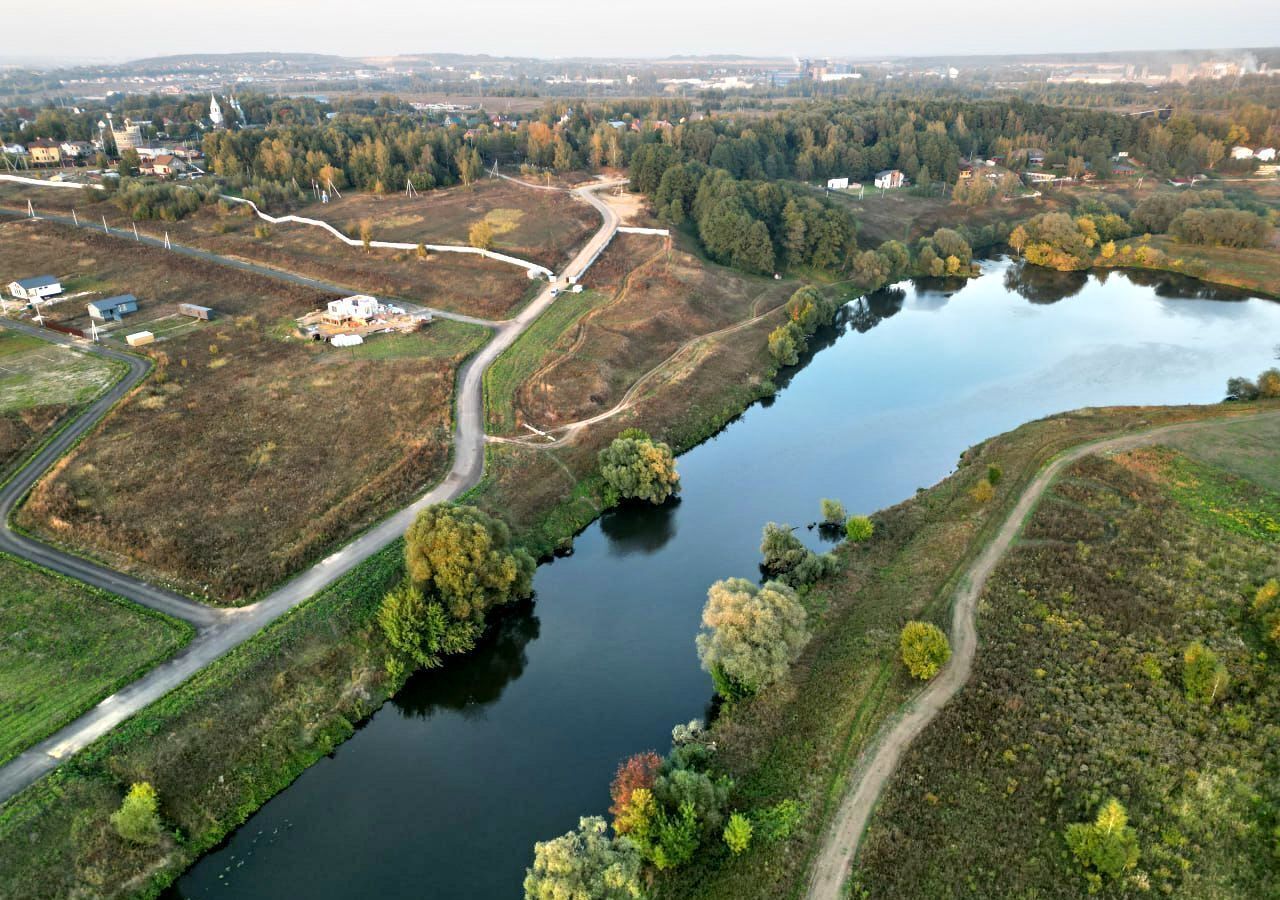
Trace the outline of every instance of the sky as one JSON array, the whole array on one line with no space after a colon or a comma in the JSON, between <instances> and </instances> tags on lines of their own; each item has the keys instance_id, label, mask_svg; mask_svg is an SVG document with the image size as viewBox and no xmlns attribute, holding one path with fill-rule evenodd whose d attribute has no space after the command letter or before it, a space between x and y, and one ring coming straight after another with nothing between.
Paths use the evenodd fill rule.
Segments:
<instances>
[{"instance_id":1,"label":"sky","mask_svg":"<svg viewBox=\"0 0 1280 900\"><path fill-rule=\"evenodd\" d=\"M652 0L592 3L581 0L484 0L473 3L397 0L354 3L349 0L224 0L190 7L178 6L159 16L97 0L63 0L58 5L58 37L44 45L56 56L46 63L114 61L180 53L270 51L313 52L360 56L447 52L546 57L661 57L677 54L741 53L755 55L878 58L887 56L1272 46L1280 44L1280 8L1271 0L1165 0L1157 6L1111 0L1078 0L1070 5L958 4L948 0L918 0L909 4L870 4L833 0ZM11 44L9 52L29 63L41 61Z\"/></svg>"}]
</instances>

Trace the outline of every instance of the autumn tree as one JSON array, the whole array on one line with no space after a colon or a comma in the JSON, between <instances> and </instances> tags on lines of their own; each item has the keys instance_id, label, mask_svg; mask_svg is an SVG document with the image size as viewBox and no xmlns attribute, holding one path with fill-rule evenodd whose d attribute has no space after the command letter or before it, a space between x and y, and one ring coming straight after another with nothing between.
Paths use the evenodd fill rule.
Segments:
<instances>
[{"instance_id":1,"label":"autumn tree","mask_svg":"<svg viewBox=\"0 0 1280 900\"><path fill-rule=\"evenodd\" d=\"M582 817L577 828L554 840L536 843L534 865L527 870L523 885L525 900L635 900L644 896L641 874L641 858L633 844L625 837L612 839L608 836L606 823L601 817Z\"/></svg>"},{"instance_id":2,"label":"autumn tree","mask_svg":"<svg viewBox=\"0 0 1280 900\"><path fill-rule=\"evenodd\" d=\"M636 429L629 429L621 434L608 446L599 452L598 459L603 479L610 490L620 499L643 499L655 504L662 503L679 490L679 479L673 453L667 444L653 441L648 435Z\"/></svg>"},{"instance_id":3,"label":"autumn tree","mask_svg":"<svg viewBox=\"0 0 1280 900\"><path fill-rule=\"evenodd\" d=\"M372 223L369 219L365 219L360 222L359 229L359 237L364 248L368 253L371 249L371 245L373 232L372 227Z\"/></svg>"},{"instance_id":4,"label":"autumn tree","mask_svg":"<svg viewBox=\"0 0 1280 900\"><path fill-rule=\"evenodd\" d=\"M911 676L923 680L928 680L934 677L951 656L951 650L946 634L934 624L920 621L910 621L904 627L900 636L900 647L902 658Z\"/></svg>"},{"instance_id":5,"label":"autumn tree","mask_svg":"<svg viewBox=\"0 0 1280 900\"><path fill-rule=\"evenodd\" d=\"M761 587L743 578L730 578L711 585L702 617L702 629L695 642L702 665L712 676L718 692L727 699L750 695L783 677L809 639L805 610L790 587L772 580Z\"/></svg>"},{"instance_id":6,"label":"autumn tree","mask_svg":"<svg viewBox=\"0 0 1280 900\"><path fill-rule=\"evenodd\" d=\"M524 549L512 545L509 529L505 523L472 506L449 504L440 504L423 509L406 532L404 553L408 578L428 597L437 599L453 619L481 624L489 608L531 594L535 561Z\"/></svg>"},{"instance_id":7,"label":"autumn tree","mask_svg":"<svg viewBox=\"0 0 1280 900\"><path fill-rule=\"evenodd\" d=\"M1095 891L1100 884L1102 876L1116 878L1136 866L1140 853L1136 832L1128 823L1127 813L1121 802L1113 797L1103 803L1092 823L1074 823L1068 826L1066 833L1067 845L1080 864L1091 870L1089 874Z\"/></svg>"},{"instance_id":8,"label":"autumn tree","mask_svg":"<svg viewBox=\"0 0 1280 900\"><path fill-rule=\"evenodd\" d=\"M1229 683L1229 675L1225 665L1220 660L1215 652L1196 641L1187 647L1184 653L1183 682L1186 695L1189 701L1210 705L1224 696Z\"/></svg>"},{"instance_id":9,"label":"autumn tree","mask_svg":"<svg viewBox=\"0 0 1280 900\"><path fill-rule=\"evenodd\" d=\"M629 830L625 821L620 822L620 818L626 815L634 792L640 789L651 790L663 761L657 753L649 751L631 756L619 766L610 788L610 792L612 803L609 810L614 819L614 829L621 834Z\"/></svg>"},{"instance_id":10,"label":"autumn tree","mask_svg":"<svg viewBox=\"0 0 1280 900\"><path fill-rule=\"evenodd\" d=\"M485 250L491 250L495 236L494 228L487 219L481 219L470 226L468 234L468 241L471 246Z\"/></svg>"},{"instance_id":11,"label":"autumn tree","mask_svg":"<svg viewBox=\"0 0 1280 900\"><path fill-rule=\"evenodd\" d=\"M158 808L158 797L154 788L147 782L138 782L133 784L118 810L110 815L110 819L118 834L127 841L138 844L153 844L159 841L162 831Z\"/></svg>"},{"instance_id":12,"label":"autumn tree","mask_svg":"<svg viewBox=\"0 0 1280 900\"><path fill-rule=\"evenodd\" d=\"M797 365L800 353L805 347L805 338L802 329L794 322L789 321L775 328L768 336L767 344L770 354L778 365L785 366Z\"/></svg>"}]
</instances>

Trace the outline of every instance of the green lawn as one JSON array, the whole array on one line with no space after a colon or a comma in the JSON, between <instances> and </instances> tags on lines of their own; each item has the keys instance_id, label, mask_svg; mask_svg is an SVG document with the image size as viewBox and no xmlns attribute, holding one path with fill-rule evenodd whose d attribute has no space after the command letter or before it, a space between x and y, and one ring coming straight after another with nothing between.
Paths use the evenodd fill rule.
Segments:
<instances>
[{"instance_id":1,"label":"green lawn","mask_svg":"<svg viewBox=\"0 0 1280 900\"><path fill-rule=\"evenodd\" d=\"M0 669L0 763L52 733L109 694L174 653L192 638L190 626L0 553Z\"/></svg>"},{"instance_id":2,"label":"green lawn","mask_svg":"<svg viewBox=\"0 0 1280 900\"><path fill-rule=\"evenodd\" d=\"M0 328L0 414L19 411L47 405L75 405L89 401L114 380L116 374L112 363L81 351L51 344L33 337Z\"/></svg>"},{"instance_id":3,"label":"green lawn","mask_svg":"<svg viewBox=\"0 0 1280 900\"><path fill-rule=\"evenodd\" d=\"M1280 495L1280 468L1275 457L1275 448L1280 446L1280 418L1237 421L1211 430L1191 431L1171 439L1169 443L1199 460L1256 483Z\"/></svg>"},{"instance_id":4,"label":"green lawn","mask_svg":"<svg viewBox=\"0 0 1280 900\"><path fill-rule=\"evenodd\" d=\"M598 292L587 290L580 293L564 293L493 363L485 376L485 396L488 413L488 431L497 434L507 433L515 429L514 395L520 385L535 372L542 360L557 342L582 316L607 298Z\"/></svg>"},{"instance_id":5,"label":"green lawn","mask_svg":"<svg viewBox=\"0 0 1280 900\"><path fill-rule=\"evenodd\" d=\"M423 329L404 335L374 335L364 343L349 350L354 357L366 359L436 358L449 359L468 356L481 348L489 339L491 331L483 326L445 319L436 319Z\"/></svg>"}]
</instances>

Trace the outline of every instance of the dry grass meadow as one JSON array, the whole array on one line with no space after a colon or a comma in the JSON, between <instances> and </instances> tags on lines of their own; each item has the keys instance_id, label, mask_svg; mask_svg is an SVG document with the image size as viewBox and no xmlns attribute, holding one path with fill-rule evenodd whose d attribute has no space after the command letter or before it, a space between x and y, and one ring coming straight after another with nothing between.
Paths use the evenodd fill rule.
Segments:
<instances>
[{"instance_id":1,"label":"dry grass meadow","mask_svg":"<svg viewBox=\"0 0 1280 900\"><path fill-rule=\"evenodd\" d=\"M485 339L485 329L441 320L413 336L377 336L363 352L341 351L288 337L287 322L327 299L317 292L99 235L43 222L0 227L0 271L21 264L58 273L74 285L104 293L133 292L141 303L122 330L151 329L162 339L146 348L157 370L36 487L18 517L23 526L129 569L218 601L242 603L408 499L442 473L448 457L455 366ZM178 302L196 302L218 311L211 323L177 318ZM67 321L83 325L83 300L65 306Z\"/></svg>"}]
</instances>

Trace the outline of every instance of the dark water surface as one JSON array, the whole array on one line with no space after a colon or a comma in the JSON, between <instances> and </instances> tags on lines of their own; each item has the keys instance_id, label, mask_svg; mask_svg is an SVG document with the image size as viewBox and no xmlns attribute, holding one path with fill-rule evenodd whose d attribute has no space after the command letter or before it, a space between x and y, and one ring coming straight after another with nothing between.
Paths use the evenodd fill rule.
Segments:
<instances>
[{"instance_id":1,"label":"dark water surface","mask_svg":"<svg viewBox=\"0 0 1280 900\"><path fill-rule=\"evenodd\" d=\"M535 600L510 609L477 652L438 671L419 674L351 739L269 803L181 880L175 896L247 898L516 898L536 840L554 837L608 806L608 782L622 757L648 748L666 752L672 724L704 715L712 687L697 663L693 641L708 584L726 576L756 577L760 528L766 521L813 522L821 496L840 497L852 512L873 512L945 477L965 447L1030 419L1080 406L1205 402L1221 400L1226 377L1265 369L1280 338L1280 304L1163 277L1055 275L996 260L969 284L905 283L847 307L841 324L769 404L756 406L714 439L680 457L683 498L665 507L610 512L577 539L573 556L538 568Z\"/></svg>"}]
</instances>

